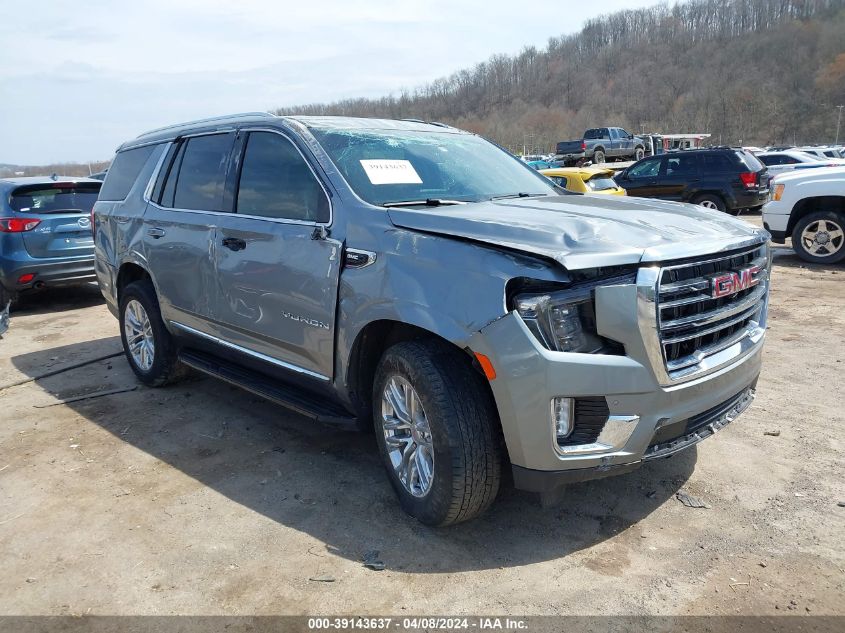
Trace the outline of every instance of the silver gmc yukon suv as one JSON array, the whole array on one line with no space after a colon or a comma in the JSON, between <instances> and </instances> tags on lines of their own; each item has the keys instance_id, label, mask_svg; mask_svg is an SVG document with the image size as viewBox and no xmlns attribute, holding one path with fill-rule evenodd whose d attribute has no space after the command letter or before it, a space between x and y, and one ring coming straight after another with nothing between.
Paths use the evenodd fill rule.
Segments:
<instances>
[{"instance_id":1,"label":"silver gmc yukon suv","mask_svg":"<svg viewBox=\"0 0 845 633\"><path fill-rule=\"evenodd\" d=\"M505 151L475 135L437 123L329 117L280 117L259 113L211 119L152 131L120 146L94 210L97 277L110 309L118 317L127 360L142 383L159 387L175 380L189 367L240 386L318 421L374 430L387 473L404 509L427 525L445 525L473 518L494 502L504 469L511 468L515 485L552 500L564 484L625 472L694 445L735 419L752 401L759 372L767 313L770 258L766 232L721 214L681 203L567 193Z\"/></svg>"}]
</instances>

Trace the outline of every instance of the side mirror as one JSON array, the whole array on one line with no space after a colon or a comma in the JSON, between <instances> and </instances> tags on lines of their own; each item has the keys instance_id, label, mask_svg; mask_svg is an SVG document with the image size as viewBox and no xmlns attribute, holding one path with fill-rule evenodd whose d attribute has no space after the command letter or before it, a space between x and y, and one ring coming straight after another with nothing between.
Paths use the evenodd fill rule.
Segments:
<instances>
[{"instance_id":1,"label":"side mirror","mask_svg":"<svg viewBox=\"0 0 845 633\"><path fill-rule=\"evenodd\" d=\"M633 140L634 139L634 135L631 133L629 133L628 136L629 140Z\"/></svg>"}]
</instances>

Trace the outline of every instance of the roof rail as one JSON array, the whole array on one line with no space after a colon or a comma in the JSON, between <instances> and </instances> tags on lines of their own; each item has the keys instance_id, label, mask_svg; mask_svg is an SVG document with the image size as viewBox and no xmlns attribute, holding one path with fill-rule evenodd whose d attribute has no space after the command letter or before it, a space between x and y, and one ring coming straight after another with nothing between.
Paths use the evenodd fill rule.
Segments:
<instances>
[{"instance_id":1,"label":"roof rail","mask_svg":"<svg viewBox=\"0 0 845 633\"><path fill-rule=\"evenodd\" d=\"M147 131L138 136L139 139L153 134L173 129L189 126L194 126L200 124L217 122L249 116L258 116L268 118L273 118L276 116L268 112L259 112L248 112L212 117L169 125Z\"/></svg>"}]
</instances>

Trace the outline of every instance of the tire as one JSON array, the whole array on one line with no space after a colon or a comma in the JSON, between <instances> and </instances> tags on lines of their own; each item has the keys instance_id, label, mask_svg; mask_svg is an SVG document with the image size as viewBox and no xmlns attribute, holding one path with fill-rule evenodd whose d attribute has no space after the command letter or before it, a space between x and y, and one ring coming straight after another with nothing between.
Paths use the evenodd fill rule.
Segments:
<instances>
[{"instance_id":1,"label":"tire","mask_svg":"<svg viewBox=\"0 0 845 633\"><path fill-rule=\"evenodd\" d=\"M598 164L606 162L606 156L604 150L600 149L595 149L593 159L593 164Z\"/></svg>"},{"instance_id":2,"label":"tire","mask_svg":"<svg viewBox=\"0 0 845 633\"><path fill-rule=\"evenodd\" d=\"M176 345L163 323L156 294L151 280L140 280L127 285L121 294L119 304L119 318L122 344L130 367L142 383L151 387L160 387L177 381L187 373L187 368L178 361ZM135 339L147 352L145 356L136 346L134 353L127 339L133 330L142 333L140 342L136 335ZM145 323L141 316L145 316L148 326L144 327Z\"/></svg>"},{"instance_id":3,"label":"tire","mask_svg":"<svg viewBox=\"0 0 845 633\"><path fill-rule=\"evenodd\" d=\"M693 199L692 203L706 208L723 212L726 212L726 206L722 198L713 194L704 194Z\"/></svg>"},{"instance_id":4,"label":"tire","mask_svg":"<svg viewBox=\"0 0 845 633\"><path fill-rule=\"evenodd\" d=\"M373 390L373 420L380 452L391 483L404 511L428 526L445 526L472 519L486 510L496 497L500 485L502 453L497 424L498 415L490 393L479 374L473 369L463 353L444 342L432 340L397 343L384 353L376 373ZM406 453L410 455L404 484L394 460L404 463L402 455ZM412 401L415 395L417 406L405 407L413 415L401 414L403 408L393 404ZM414 424L404 424L402 418L415 420ZM425 471L431 474L426 486Z\"/></svg>"},{"instance_id":5,"label":"tire","mask_svg":"<svg viewBox=\"0 0 845 633\"><path fill-rule=\"evenodd\" d=\"M645 151L643 147L637 147L636 149L635 147L634 160L638 161L645 157Z\"/></svg>"},{"instance_id":6,"label":"tire","mask_svg":"<svg viewBox=\"0 0 845 633\"><path fill-rule=\"evenodd\" d=\"M837 263L845 259L845 213L830 211L817 211L806 215L798 220L792 234L792 244L795 251L803 260L813 263L823 263L830 264Z\"/></svg>"}]
</instances>

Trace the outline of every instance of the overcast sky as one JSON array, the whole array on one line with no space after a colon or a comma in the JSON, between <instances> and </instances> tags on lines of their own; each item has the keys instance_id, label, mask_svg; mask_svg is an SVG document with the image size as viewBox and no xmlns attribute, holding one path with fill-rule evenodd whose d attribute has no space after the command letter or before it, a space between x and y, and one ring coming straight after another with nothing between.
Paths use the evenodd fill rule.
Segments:
<instances>
[{"instance_id":1,"label":"overcast sky","mask_svg":"<svg viewBox=\"0 0 845 633\"><path fill-rule=\"evenodd\" d=\"M151 128L207 116L364 96L379 96L414 87L486 59L494 53L515 53L528 44L543 48L549 37L579 30L586 19L615 10L655 4L657 0L604 0L600 3L574 2L543 3L520 0L369 0L323 0L319 2L259 0L84 0L4 0L0 34L0 163L28 164L109 159L119 143Z\"/></svg>"}]
</instances>

